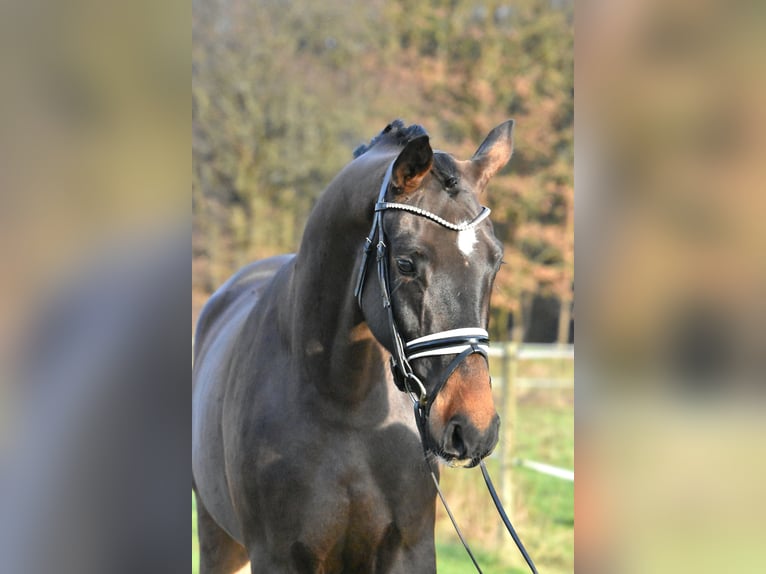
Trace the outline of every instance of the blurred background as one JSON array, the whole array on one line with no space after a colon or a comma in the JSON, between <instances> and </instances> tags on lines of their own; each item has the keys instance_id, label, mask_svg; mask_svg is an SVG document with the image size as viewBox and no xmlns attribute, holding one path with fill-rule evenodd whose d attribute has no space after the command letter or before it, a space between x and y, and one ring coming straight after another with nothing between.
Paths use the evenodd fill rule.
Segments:
<instances>
[{"instance_id":1,"label":"blurred background","mask_svg":"<svg viewBox=\"0 0 766 574\"><path fill-rule=\"evenodd\" d=\"M17 574L52 572L66 574L188 571L190 564L188 530L189 445L189 326L190 144L189 57L191 49L191 7L183 1L151 2L12 0L0 3L0 399L0 571Z\"/></svg>"},{"instance_id":2,"label":"blurred background","mask_svg":"<svg viewBox=\"0 0 766 574\"><path fill-rule=\"evenodd\" d=\"M577 14L577 127L576 150L578 306L578 357L576 370L577 516L577 572L766 572L762 540L766 539L766 418L764 414L766 382L766 228L762 222L766 199L766 73L766 7L763 2L665 1L588 3Z\"/></svg>"},{"instance_id":3,"label":"blurred background","mask_svg":"<svg viewBox=\"0 0 766 574\"><path fill-rule=\"evenodd\" d=\"M468 159L492 128L509 118L515 119L515 152L509 164L491 183L486 199L497 235L505 245L505 261L492 295L493 379L503 424L505 448L489 461L516 526L542 572L571 572L573 567L573 368L574 204L573 181L573 2L548 0L391 2L198 0L193 1L192 75L193 229L193 319L208 296L238 268L251 260L297 250L308 213L322 190L351 158L354 147L367 142L395 118L425 126L435 147ZM464 472L442 471L445 494L487 572L523 571L524 564L508 535L504 534L478 470ZM437 528L439 573L466 572L473 568L441 509ZM565 471L565 479L522 466L522 460L547 463ZM558 343L566 346L551 353L549 347Z\"/></svg>"}]
</instances>

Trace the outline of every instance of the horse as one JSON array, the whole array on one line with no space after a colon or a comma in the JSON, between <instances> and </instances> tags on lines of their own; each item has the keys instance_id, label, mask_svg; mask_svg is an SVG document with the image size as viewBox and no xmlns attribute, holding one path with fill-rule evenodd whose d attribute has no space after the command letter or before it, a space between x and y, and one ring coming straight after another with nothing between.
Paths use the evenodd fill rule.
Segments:
<instances>
[{"instance_id":1,"label":"horse","mask_svg":"<svg viewBox=\"0 0 766 574\"><path fill-rule=\"evenodd\" d=\"M192 439L192 484L197 507L201 573L206 574L245 571L274 573L431 573L436 571L434 536L436 486L431 474L435 461L451 466L473 467L493 451L499 436L499 419L493 401L487 355L490 292L504 252L480 199L491 177L508 163L513 149L513 119L494 127L469 160L459 160L445 152L432 149L426 129L396 120L354 152L354 159L336 175L311 209L298 252L254 262L241 269L211 296L198 318L193 354Z\"/></svg>"}]
</instances>

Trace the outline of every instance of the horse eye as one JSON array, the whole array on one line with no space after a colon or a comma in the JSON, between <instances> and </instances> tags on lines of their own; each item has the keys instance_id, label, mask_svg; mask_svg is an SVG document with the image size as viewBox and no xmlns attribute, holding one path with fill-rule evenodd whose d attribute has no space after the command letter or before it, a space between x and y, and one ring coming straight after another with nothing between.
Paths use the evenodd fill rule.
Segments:
<instances>
[{"instance_id":1,"label":"horse eye","mask_svg":"<svg viewBox=\"0 0 766 574\"><path fill-rule=\"evenodd\" d=\"M411 260L402 258L397 258L396 261L397 266L400 272L407 275L411 275L415 273L415 265Z\"/></svg>"}]
</instances>

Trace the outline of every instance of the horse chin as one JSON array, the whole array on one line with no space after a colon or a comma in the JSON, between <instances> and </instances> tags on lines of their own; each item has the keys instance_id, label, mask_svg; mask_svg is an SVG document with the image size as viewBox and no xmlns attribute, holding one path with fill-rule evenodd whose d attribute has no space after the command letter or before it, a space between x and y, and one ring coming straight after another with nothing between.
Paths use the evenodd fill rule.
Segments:
<instances>
[{"instance_id":1,"label":"horse chin","mask_svg":"<svg viewBox=\"0 0 766 574\"><path fill-rule=\"evenodd\" d=\"M472 468L479 464L479 460L469 459L446 458L440 455L435 455L438 462L446 466L453 468Z\"/></svg>"}]
</instances>

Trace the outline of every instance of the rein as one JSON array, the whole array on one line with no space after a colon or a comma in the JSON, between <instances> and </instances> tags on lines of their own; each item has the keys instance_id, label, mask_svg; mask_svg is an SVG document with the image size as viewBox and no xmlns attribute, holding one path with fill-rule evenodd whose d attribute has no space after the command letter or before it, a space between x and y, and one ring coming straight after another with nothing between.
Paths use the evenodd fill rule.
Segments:
<instances>
[{"instance_id":1,"label":"rein","mask_svg":"<svg viewBox=\"0 0 766 574\"><path fill-rule=\"evenodd\" d=\"M473 354L479 354L488 360L489 336L486 330L479 328L461 328L438 332L411 340L405 343L397 327L391 302L386 239L382 223L382 212L388 210L404 211L430 220L448 229L459 232L474 228L490 215L490 208L484 207L471 221L458 224L450 222L431 212L412 205L384 201L390 184L394 162L390 162L386 171L375 206L372 227L365 241L362 260L354 293L360 309L362 309L362 298L369 258L372 252L376 251L376 268L382 296L382 302L386 311L393 344L390 365L394 381L398 389L409 394L413 402L415 418L422 440L427 463L438 494L457 533L478 572L482 572L453 515L439 486L438 481L429 461L425 446L426 426L432 404L442 387L464 359ZM423 383L413 370L410 361L427 356L456 355L439 378L433 390L429 394ZM485 482L501 518L531 570L533 574L537 574L537 570L507 516L487 471L485 464L481 460L480 465Z\"/></svg>"}]
</instances>

